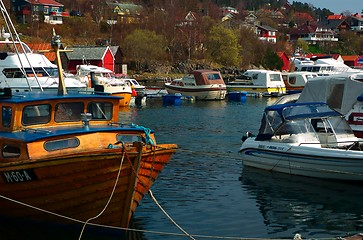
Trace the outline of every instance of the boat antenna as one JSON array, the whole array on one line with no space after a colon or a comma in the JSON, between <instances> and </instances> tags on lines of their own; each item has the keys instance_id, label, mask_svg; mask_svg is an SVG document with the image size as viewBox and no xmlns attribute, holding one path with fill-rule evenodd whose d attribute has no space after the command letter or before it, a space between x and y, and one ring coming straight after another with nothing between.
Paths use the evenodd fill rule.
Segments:
<instances>
[{"instance_id":1,"label":"boat antenna","mask_svg":"<svg viewBox=\"0 0 363 240\"><path fill-rule=\"evenodd\" d=\"M30 91L32 91L32 89L29 83L27 74L26 73L22 60L20 58L19 50L14 42L18 41L20 47L25 56L26 59L30 67L32 65L31 64L27 54L27 51L31 51L27 45L27 49L25 51L24 45L21 41L19 36L15 28L9 15L3 2L3 0L0 0L0 7L3 18L6 25L6 27L9 32L11 39L11 41L13 45L19 60L21 66L21 70L25 77ZM42 91L44 90L43 89L37 77L37 75L34 70L33 67L31 67L32 71L39 86L41 90ZM14 40L14 36L15 34L15 38Z\"/></svg>"},{"instance_id":2,"label":"boat antenna","mask_svg":"<svg viewBox=\"0 0 363 240\"><path fill-rule=\"evenodd\" d=\"M58 69L59 82L58 85L58 95L67 95L67 92L64 80L63 71L60 56L60 50L59 50L61 46L61 39L60 35L57 35L54 28L53 29L53 35L51 41L51 45L56 55L56 62Z\"/></svg>"}]
</instances>

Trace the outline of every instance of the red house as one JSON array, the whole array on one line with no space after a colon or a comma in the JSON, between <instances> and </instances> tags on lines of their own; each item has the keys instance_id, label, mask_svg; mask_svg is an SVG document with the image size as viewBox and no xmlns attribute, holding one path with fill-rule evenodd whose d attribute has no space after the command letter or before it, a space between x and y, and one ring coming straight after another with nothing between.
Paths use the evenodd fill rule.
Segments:
<instances>
[{"instance_id":1,"label":"red house","mask_svg":"<svg viewBox=\"0 0 363 240\"><path fill-rule=\"evenodd\" d=\"M277 30L268 26L266 26L256 25L256 33L259 39L265 41L272 43L276 43Z\"/></svg>"},{"instance_id":2,"label":"red house","mask_svg":"<svg viewBox=\"0 0 363 240\"><path fill-rule=\"evenodd\" d=\"M79 46L70 48L73 52L65 52L65 59L68 71L72 73L76 73L76 65L88 64L106 68L114 72L115 72L115 62L114 57L111 50L109 46Z\"/></svg>"},{"instance_id":3,"label":"red house","mask_svg":"<svg viewBox=\"0 0 363 240\"><path fill-rule=\"evenodd\" d=\"M283 66L281 70L284 71L290 71L290 62L289 58L285 52L276 52L276 54L280 57L283 62Z\"/></svg>"},{"instance_id":4,"label":"red house","mask_svg":"<svg viewBox=\"0 0 363 240\"><path fill-rule=\"evenodd\" d=\"M357 55L350 55L348 56L342 56L343 59L345 64L353 68L361 68L363 65L362 66L362 62L358 61L360 60L360 57Z\"/></svg>"}]
</instances>

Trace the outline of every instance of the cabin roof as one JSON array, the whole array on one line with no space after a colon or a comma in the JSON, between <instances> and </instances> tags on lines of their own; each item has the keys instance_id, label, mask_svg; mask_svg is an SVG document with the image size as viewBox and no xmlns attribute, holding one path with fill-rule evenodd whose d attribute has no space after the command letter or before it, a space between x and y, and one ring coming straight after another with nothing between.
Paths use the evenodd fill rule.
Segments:
<instances>
[{"instance_id":1,"label":"cabin roof","mask_svg":"<svg viewBox=\"0 0 363 240\"><path fill-rule=\"evenodd\" d=\"M21 131L8 132L2 131L1 134L3 138L12 139L27 142L32 142L47 138L58 136L63 136L70 135L74 136L79 135L86 133L109 132L120 130L120 126L116 125L90 125L87 129L80 125L76 125L72 127L68 126L61 126L54 128L55 127L38 128L34 129L32 128L24 129ZM122 127L122 131L134 131L142 133L144 130L140 128L130 126L128 127Z\"/></svg>"},{"instance_id":2,"label":"cabin roof","mask_svg":"<svg viewBox=\"0 0 363 240\"><path fill-rule=\"evenodd\" d=\"M107 46L74 46L70 48L73 51L69 52L65 52L66 55L69 60L96 60L103 59L103 58L105 54L110 48ZM110 51L112 54L111 50Z\"/></svg>"},{"instance_id":3,"label":"cabin roof","mask_svg":"<svg viewBox=\"0 0 363 240\"><path fill-rule=\"evenodd\" d=\"M35 92L13 93L12 97L8 97L4 95L0 95L0 103L20 103L36 101L48 101L57 100L78 99L103 99L119 99L121 98L116 96L112 96L105 94L100 95L94 94L90 94L74 93L70 92L69 91L67 95L57 95L56 93L52 92L47 92L33 91Z\"/></svg>"},{"instance_id":4,"label":"cabin roof","mask_svg":"<svg viewBox=\"0 0 363 240\"><path fill-rule=\"evenodd\" d=\"M330 109L326 103L322 102L305 102L301 103L291 103L272 105L265 108L265 112L271 111L275 111L284 119L289 120L305 118L315 118L331 116L341 116L341 114L335 111ZM287 112L284 110L289 108L291 109Z\"/></svg>"}]
</instances>

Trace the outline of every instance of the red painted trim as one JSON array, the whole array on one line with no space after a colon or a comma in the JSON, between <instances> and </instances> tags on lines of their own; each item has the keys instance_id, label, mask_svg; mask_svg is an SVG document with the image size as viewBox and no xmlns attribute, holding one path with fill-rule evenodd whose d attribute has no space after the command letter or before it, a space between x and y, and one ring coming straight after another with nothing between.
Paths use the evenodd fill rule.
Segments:
<instances>
[{"instance_id":1,"label":"red painted trim","mask_svg":"<svg viewBox=\"0 0 363 240\"><path fill-rule=\"evenodd\" d=\"M348 123L350 124L359 125L363 125L363 113L351 113L348 118Z\"/></svg>"}]
</instances>

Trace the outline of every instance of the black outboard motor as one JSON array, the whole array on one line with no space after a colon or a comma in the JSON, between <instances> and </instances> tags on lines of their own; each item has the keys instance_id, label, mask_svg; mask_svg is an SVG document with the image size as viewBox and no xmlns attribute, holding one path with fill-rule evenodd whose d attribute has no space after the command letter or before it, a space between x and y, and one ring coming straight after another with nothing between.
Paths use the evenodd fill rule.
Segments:
<instances>
[{"instance_id":1,"label":"black outboard motor","mask_svg":"<svg viewBox=\"0 0 363 240\"><path fill-rule=\"evenodd\" d=\"M95 74L95 72L90 72L91 86L91 88L94 88L97 84L97 78Z\"/></svg>"}]
</instances>

